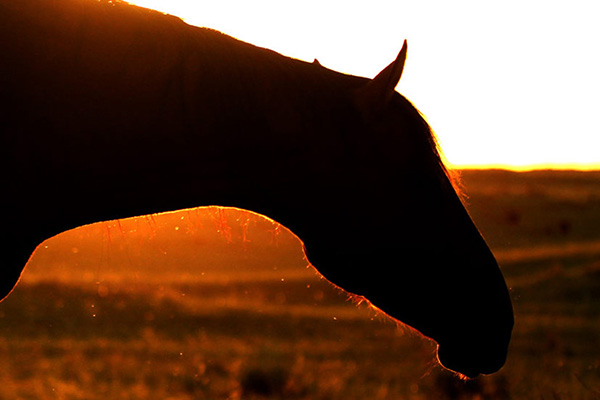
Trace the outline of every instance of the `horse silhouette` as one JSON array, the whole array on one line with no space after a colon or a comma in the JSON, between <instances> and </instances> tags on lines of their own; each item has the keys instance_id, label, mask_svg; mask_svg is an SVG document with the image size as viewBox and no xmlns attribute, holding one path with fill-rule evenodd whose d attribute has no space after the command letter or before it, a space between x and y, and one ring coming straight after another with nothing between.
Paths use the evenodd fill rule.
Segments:
<instances>
[{"instance_id":1,"label":"horse silhouette","mask_svg":"<svg viewBox=\"0 0 600 400\"><path fill-rule=\"evenodd\" d=\"M325 278L346 290L362 296L390 316L405 323L438 342L438 359L448 368L471 377L498 370L504 364L513 325L512 306L504 279L490 250L467 213L440 158L433 132L417 109L395 89L404 68L406 42L397 59L372 80L331 71L317 63L305 63L234 39L216 31L189 26L177 18L118 2L83 0L0 0L0 104L2 209L0 299L9 294L37 245L60 232L90 223L206 205L234 206L263 214L286 226L303 241L307 257Z\"/></svg>"}]
</instances>

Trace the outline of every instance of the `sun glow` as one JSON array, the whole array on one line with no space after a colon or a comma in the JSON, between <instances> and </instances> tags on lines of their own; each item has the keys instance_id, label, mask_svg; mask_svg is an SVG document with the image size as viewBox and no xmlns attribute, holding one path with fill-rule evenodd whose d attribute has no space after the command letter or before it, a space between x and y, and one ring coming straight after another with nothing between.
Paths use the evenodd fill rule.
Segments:
<instances>
[{"instance_id":1,"label":"sun glow","mask_svg":"<svg viewBox=\"0 0 600 400\"><path fill-rule=\"evenodd\" d=\"M288 56L310 61L315 58L331 69L360 76L373 77L396 56L404 39L408 39L410 48L404 75L398 89L425 114L438 136L447 159L454 167L499 167L519 170L545 168L576 169L600 169L600 124L596 115L600 105L600 58L595 50L600 27L595 21L599 6L594 2L578 0L568 3L532 1L524 3L511 0L500 5L469 1L450 2L432 1L406 3L393 1L353 2L307 0L300 5L270 0L217 2L192 2L184 0L133 0L135 4L176 15L193 25L211 27L250 43L269 48Z\"/></svg>"}]
</instances>

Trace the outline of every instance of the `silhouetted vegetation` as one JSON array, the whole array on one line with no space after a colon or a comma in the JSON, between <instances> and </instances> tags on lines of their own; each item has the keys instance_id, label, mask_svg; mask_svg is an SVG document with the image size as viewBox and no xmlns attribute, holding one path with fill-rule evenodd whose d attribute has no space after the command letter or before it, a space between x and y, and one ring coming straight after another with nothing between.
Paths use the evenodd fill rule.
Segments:
<instances>
[{"instance_id":1,"label":"silhouetted vegetation","mask_svg":"<svg viewBox=\"0 0 600 400\"><path fill-rule=\"evenodd\" d=\"M213 209L164 215L151 223L143 218L93 226L69 232L43 244L13 294L0 305L0 398L49 399L432 399L597 399L600 395L600 338L598 324L600 307L600 174L559 172L512 173L501 171L464 171L463 176L470 212L494 249L510 287L515 309L516 324L507 364L498 374L465 381L435 365L435 344L379 316L365 304L358 306L345 294L318 277L303 258L297 240L268 221L253 217L248 227L245 212L230 210L226 211L228 234L218 233L216 227L225 227Z\"/></svg>"}]
</instances>

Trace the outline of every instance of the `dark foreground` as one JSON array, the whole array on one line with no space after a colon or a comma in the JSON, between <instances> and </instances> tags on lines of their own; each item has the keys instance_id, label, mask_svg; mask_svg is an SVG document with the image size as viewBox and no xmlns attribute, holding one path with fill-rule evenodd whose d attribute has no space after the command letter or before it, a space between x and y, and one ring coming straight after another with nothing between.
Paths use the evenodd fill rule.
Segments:
<instances>
[{"instance_id":1,"label":"dark foreground","mask_svg":"<svg viewBox=\"0 0 600 400\"><path fill-rule=\"evenodd\" d=\"M308 268L295 238L272 222L238 210L203 209L94 225L72 231L44 243L37 252L14 293L0 307L0 399L225 399L279 398L292 399L532 399L594 399L600 396L600 173L464 171L463 181L471 214L495 252L511 290L516 316L516 325L507 365L498 374L464 382L435 364L435 344L385 319L365 303L358 306Z\"/></svg>"}]
</instances>

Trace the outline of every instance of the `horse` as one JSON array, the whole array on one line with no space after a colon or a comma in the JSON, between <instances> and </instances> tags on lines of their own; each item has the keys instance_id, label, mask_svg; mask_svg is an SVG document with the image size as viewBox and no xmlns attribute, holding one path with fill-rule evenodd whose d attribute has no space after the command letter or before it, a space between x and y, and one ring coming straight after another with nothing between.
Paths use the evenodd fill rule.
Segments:
<instances>
[{"instance_id":1,"label":"horse","mask_svg":"<svg viewBox=\"0 0 600 400\"><path fill-rule=\"evenodd\" d=\"M513 314L509 291L494 256L468 214L441 156L433 131L415 106L395 90L403 71L407 51L406 40L396 60L371 79L343 74L248 44L211 29L189 26L178 18L113 0L0 0L0 105L3 228L0 234L0 298L6 297L16 284L28 259L41 242L63 231L95 222L209 205L233 206L265 215L293 231L302 241L307 259L327 280L351 293L363 296L386 315L410 326L438 343L438 359L444 367L469 377L492 373L504 366L513 326Z\"/></svg>"}]
</instances>

